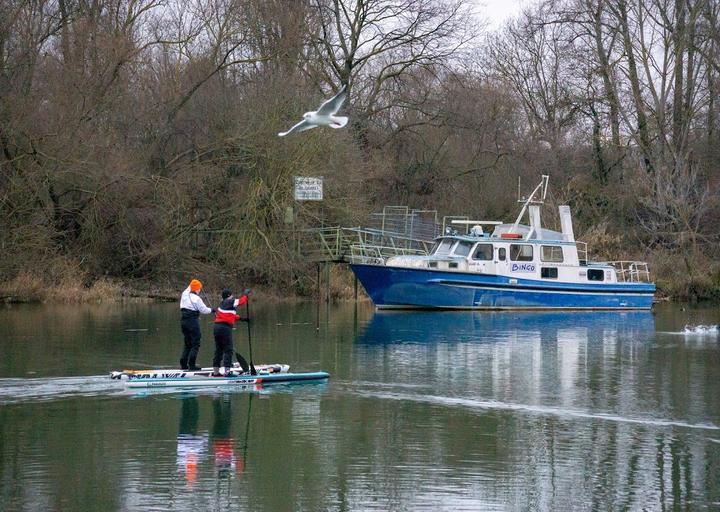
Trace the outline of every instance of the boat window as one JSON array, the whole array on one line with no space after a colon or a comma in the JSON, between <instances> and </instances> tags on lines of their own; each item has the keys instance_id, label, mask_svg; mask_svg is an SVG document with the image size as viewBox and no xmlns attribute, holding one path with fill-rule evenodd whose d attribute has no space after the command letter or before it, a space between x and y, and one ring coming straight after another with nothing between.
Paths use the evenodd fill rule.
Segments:
<instances>
[{"instance_id":1,"label":"boat window","mask_svg":"<svg viewBox=\"0 0 720 512\"><path fill-rule=\"evenodd\" d=\"M454 251L454 255L458 256L462 256L464 257L470 254L473 244L472 242L460 241L457 245Z\"/></svg>"},{"instance_id":2,"label":"boat window","mask_svg":"<svg viewBox=\"0 0 720 512\"><path fill-rule=\"evenodd\" d=\"M563 254L562 246L541 245L541 261L548 262L554 262L561 263L564 261Z\"/></svg>"},{"instance_id":3,"label":"boat window","mask_svg":"<svg viewBox=\"0 0 720 512\"><path fill-rule=\"evenodd\" d=\"M483 260L487 261L493 259L493 248L492 244L478 244L473 255L473 260Z\"/></svg>"},{"instance_id":4,"label":"boat window","mask_svg":"<svg viewBox=\"0 0 720 512\"><path fill-rule=\"evenodd\" d=\"M436 246L434 253L436 255L446 255L450 253L450 250L455 240L449 239L442 239Z\"/></svg>"},{"instance_id":5,"label":"boat window","mask_svg":"<svg viewBox=\"0 0 720 512\"><path fill-rule=\"evenodd\" d=\"M601 269L588 269L587 273L587 277L589 281L604 281L604 271Z\"/></svg>"},{"instance_id":6,"label":"boat window","mask_svg":"<svg viewBox=\"0 0 720 512\"><path fill-rule=\"evenodd\" d=\"M557 279L558 277L558 269L555 267L541 267L541 277L544 278L548 278Z\"/></svg>"},{"instance_id":7,"label":"boat window","mask_svg":"<svg viewBox=\"0 0 720 512\"><path fill-rule=\"evenodd\" d=\"M498 249L498 259L501 261L505 261L506 259L506 248L503 247Z\"/></svg>"},{"instance_id":8,"label":"boat window","mask_svg":"<svg viewBox=\"0 0 720 512\"><path fill-rule=\"evenodd\" d=\"M522 244L510 244L510 259L513 261L533 261L533 249L532 245Z\"/></svg>"}]
</instances>

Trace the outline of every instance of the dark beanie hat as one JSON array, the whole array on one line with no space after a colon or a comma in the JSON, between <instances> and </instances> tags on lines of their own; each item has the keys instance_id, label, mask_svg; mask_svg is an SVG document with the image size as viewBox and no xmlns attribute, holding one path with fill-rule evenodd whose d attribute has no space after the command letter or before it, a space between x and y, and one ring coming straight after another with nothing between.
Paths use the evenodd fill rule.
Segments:
<instances>
[{"instance_id":1,"label":"dark beanie hat","mask_svg":"<svg viewBox=\"0 0 720 512\"><path fill-rule=\"evenodd\" d=\"M222 290L221 295L224 300L232 295L232 292L228 289L226 288Z\"/></svg>"}]
</instances>

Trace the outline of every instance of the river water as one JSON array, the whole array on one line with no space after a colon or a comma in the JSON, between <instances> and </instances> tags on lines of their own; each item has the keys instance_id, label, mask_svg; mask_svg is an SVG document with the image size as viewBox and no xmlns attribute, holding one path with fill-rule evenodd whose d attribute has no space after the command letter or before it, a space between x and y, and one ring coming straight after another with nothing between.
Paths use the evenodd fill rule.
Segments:
<instances>
[{"instance_id":1,"label":"river water","mask_svg":"<svg viewBox=\"0 0 720 512\"><path fill-rule=\"evenodd\" d=\"M651 313L565 312L561 313L377 312L368 304L339 303L317 313L314 304L254 304L252 336L254 363L288 363L294 371L327 370L332 376L327 383L174 392L130 390L106 377L110 370L174 365L182 346L175 304L144 304L73 306L12 306L0 310L0 511L191 510L237 511L606 510L720 509L720 338L717 332L684 333L685 324L720 324L720 307L662 304ZM199 362L209 366L213 350L211 323L203 318L203 341ZM235 347L248 358L246 323L235 329Z\"/></svg>"}]
</instances>

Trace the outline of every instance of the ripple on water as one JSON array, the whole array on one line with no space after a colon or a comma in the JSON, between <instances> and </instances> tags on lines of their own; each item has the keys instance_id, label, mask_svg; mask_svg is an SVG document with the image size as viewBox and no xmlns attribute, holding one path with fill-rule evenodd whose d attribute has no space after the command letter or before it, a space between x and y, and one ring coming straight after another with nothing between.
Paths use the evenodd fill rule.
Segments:
<instances>
[{"instance_id":1,"label":"ripple on water","mask_svg":"<svg viewBox=\"0 0 720 512\"><path fill-rule=\"evenodd\" d=\"M34 401L45 401L70 397L85 396L115 395L126 393L125 386L116 381L112 381L108 376L95 376L64 377L44 378L12 378L0 379L0 403L12 403Z\"/></svg>"},{"instance_id":2,"label":"ripple on water","mask_svg":"<svg viewBox=\"0 0 720 512\"><path fill-rule=\"evenodd\" d=\"M696 423L664 418L632 417L602 412L584 411L575 409L529 404L523 404L491 400L481 400L470 398L443 396L427 394L414 394L399 392L353 389L349 389L348 393L365 397L389 400L422 402L437 405L462 407L467 409L484 410L497 410L518 412L531 414L555 416L562 418L587 419L618 423L634 424L651 427L677 427L690 429L711 430L720 430L720 426L710 423Z\"/></svg>"}]
</instances>

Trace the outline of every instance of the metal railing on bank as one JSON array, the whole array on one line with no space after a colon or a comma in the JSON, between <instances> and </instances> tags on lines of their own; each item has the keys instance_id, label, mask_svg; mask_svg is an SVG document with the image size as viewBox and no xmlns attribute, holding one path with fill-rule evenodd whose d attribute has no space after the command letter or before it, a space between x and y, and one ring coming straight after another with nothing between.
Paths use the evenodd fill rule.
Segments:
<instances>
[{"instance_id":1,"label":"metal railing on bank","mask_svg":"<svg viewBox=\"0 0 720 512\"><path fill-rule=\"evenodd\" d=\"M434 242L427 240L412 238L394 233L376 229L331 227L301 230L296 233L297 239L296 252L298 256L307 261L314 262L366 262L371 261L378 263L394 255L419 254L428 254L432 248Z\"/></svg>"}]
</instances>

